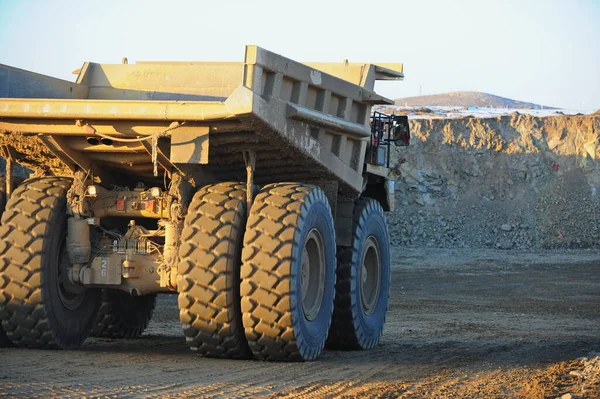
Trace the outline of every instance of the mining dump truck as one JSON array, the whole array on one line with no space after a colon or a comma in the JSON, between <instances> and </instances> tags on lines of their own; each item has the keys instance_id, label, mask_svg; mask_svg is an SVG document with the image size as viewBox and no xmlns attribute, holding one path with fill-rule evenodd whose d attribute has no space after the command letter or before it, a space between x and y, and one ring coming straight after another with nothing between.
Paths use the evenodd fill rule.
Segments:
<instances>
[{"instance_id":1,"label":"mining dump truck","mask_svg":"<svg viewBox=\"0 0 600 399\"><path fill-rule=\"evenodd\" d=\"M374 81L403 79L402 64L300 63L255 46L246 46L244 62L145 62L113 64L84 63L74 83L0 64L0 126L3 153L8 163L39 159L42 147L67 167L64 174L39 173L17 185L9 172L5 177L6 203L0 224L0 341L20 347L73 349L81 345L88 336L127 338L140 336L153 314L157 293L177 293L181 324L188 345L203 356L287 361L316 359L325 347L343 349L369 349L378 344L383 329L390 291L390 245L384 212L394 207L394 167L389 162L391 145L408 145L409 137L407 118L371 112L372 105L393 103L374 92ZM15 148L17 136L32 143Z\"/></svg>"}]
</instances>

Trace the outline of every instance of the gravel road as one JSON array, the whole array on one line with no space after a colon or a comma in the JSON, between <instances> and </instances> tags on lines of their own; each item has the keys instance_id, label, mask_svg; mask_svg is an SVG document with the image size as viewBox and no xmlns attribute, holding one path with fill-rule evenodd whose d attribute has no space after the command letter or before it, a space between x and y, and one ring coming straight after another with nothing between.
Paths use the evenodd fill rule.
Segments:
<instances>
[{"instance_id":1,"label":"gravel road","mask_svg":"<svg viewBox=\"0 0 600 399\"><path fill-rule=\"evenodd\" d=\"M318 361L307 363L271 363L255 361L232 361L201 358L187 349L178 322L176 296L161 296L155 317L143 338L132 340L89 339L81 349L73 351L46 351L9 348L0 350L0 396L51 398L56 397L190 397L214 398L268 397L285 398L353 397L450 398L471 397L501 398L510 397L553 398L569 393L575 398L600 398L600 362L594 363L600 348L600 254L593 251L554 251L536 252L424 250L394 250L391 303L381 345L374 350L363 352L326 351Z\"/></svg>"}]
</instances>

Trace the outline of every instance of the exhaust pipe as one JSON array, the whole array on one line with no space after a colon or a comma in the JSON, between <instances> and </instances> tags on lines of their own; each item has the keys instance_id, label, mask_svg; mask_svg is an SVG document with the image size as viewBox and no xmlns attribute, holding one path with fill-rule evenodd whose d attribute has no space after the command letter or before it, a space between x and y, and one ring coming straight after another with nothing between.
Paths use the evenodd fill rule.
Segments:
<instances>
[{"instance_id":1,"label":"exhaust pipe","mask_svg":"<svg viewBox=\"0 0 600 399\"><path fill-rule=\"evenodd\" d=\"M94 146L100 144L100 140L96 137L87 137L86 140L88 143L89 144Z\"/></svg>"}]
</instances>

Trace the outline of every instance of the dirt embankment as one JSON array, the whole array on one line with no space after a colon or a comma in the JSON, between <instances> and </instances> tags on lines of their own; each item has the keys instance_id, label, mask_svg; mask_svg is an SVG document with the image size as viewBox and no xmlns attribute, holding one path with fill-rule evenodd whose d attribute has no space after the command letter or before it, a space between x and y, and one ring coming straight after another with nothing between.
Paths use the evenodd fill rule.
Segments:
<instances>
[{"instance_id":1,"label":"dirt embankment","mask_svg":"<svg viewBox=\"0 0 600 399\"><path fill-rule=\"evenodd\" d=\"M396 186L397 210L388 217L393 243L412 246L458 247L484 247L504 249L517 249L543 247L584 247L597 246L600 241L600 163L600 115L535 117L527 115L513 114L506 116L483 119L474 118L419 120L411 121L412 142L410 148L398 147L393 149L393 161L405 157Z\"/></svg>"},{"instance_id":2,"label":"dirt embankment","mask_svg":"<svg viewBox=\"0 0 600 399\"><path fill-rule=\"evenodd\" d=\"M5 145L9 146L14 150L15 162L13 173L19 177L26 178L32 175L68 175L71 173L68 167L64 163L54 156L42 142L36 136L30 135L25 135L20 133L0 131L0 145ZM5 174L5 160L0 157L0 174Z\"/></svg>"},{"instance_id":3,"label":"dirt embankment","mask_svg":"<svg viewBox=\"0 0 600 399\"><path fill-rule=\"evenodd\" d=\"M389 216L390 230L394 245L515 249L555 247L591 247L600 244L600 163L600 115L538 117L516 114L482 119L476 118L411 120L412 142L410 147L393 147L393 163L405 157L397 184L397 210ZM61 174L70 172L33 136L26 137L15 133L2 136L2 144L9 144L16 149L18 162L37 174ZM24 174L25 169L16 167L16 173ZM0 171L4 165L0 159Z\"/></svg>"}]
</instances>

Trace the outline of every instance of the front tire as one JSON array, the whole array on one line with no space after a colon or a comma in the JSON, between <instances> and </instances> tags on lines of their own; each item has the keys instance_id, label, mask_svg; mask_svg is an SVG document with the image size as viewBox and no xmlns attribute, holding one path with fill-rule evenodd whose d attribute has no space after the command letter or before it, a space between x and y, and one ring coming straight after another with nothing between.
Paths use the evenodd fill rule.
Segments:
<instances>
[{"instance_id":1,"label":"front tire","mask_svg":"<svg viewBox=\"0 0 600 399\"><path fill-rule=\"evenodd\" d=\"M242 255L242 281L241 288L243 321L249 345L255 357L264 360L293 361L315 360L322 351L327 337L333 306L335 279L335 232L330 205L323 191L317 187L294 183L277 183L265 186L254 200L248 220Z\"/></svg>"},{"instance_id":2,"label":"front tire","mask_svg":"<svg viewBox=\"0 0 600 399\"><path fill-rule=\"evenodd\" d=\"M375 199L361 198L356 202L353 215L352 246L338 248L338 261L335 305L330 332L327 344L328 348L348 350L355 349L371 349L378 344L383 331L389 300L391 276L389 234L381 205Z\"/></svg>"},{"instance_id":3,"label":"front tire","mask_svg":"<svg viewBox=\"0 0 600 399\"><path fill-rule=\"evenodd\" d=\"M69 265L66 250L66 233L67 227L66 194L71 184L72 179L57 177L41 177L27 180L15 190L8 201L0 226L0 315L2 327L14 345L30 347L72 349L82 344L91 328L99 303L99 296L96 290L77 290L68 282L67 271Z\"/></svg>"}]
</instances>

